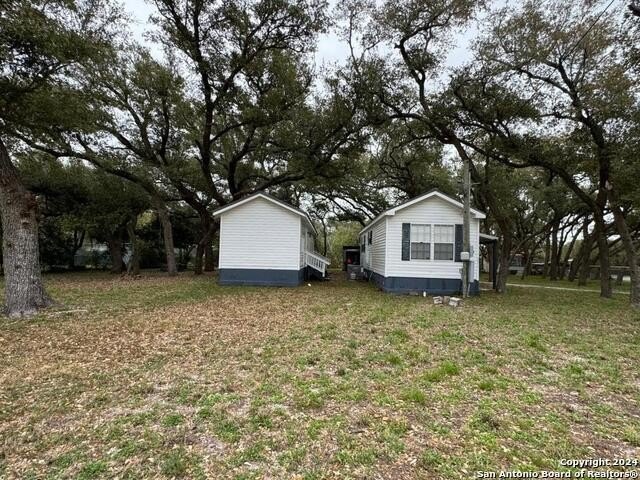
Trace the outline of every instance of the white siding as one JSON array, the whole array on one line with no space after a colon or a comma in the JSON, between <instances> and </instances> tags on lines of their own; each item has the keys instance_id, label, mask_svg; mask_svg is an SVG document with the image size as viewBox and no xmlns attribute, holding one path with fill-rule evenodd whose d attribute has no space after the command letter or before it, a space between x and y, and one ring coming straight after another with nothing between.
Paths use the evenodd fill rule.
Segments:
<instances>
[{"instance_id":1,"label":"white siding","mask_svg":"<svg viewBox=\"0 0 640 480\"><path fill-rule=\"evenodd\" d=\"M306 229L306 243L307 241L306 247L306 251L313 252L315 252L315 239L313 234L310 229Z\"/></svg>"},{"instance_id":2,"label":"white siding","mask_svg":"<svg viewBox=\"0 0 640 480\"><path fill-rule=\"evenodd\" d=\"M305 264L305 246L306 228L304 222L300 221L300 231L299 254L299 268L304 268Z\"/></svg>"},{"instance_id":3,"label":"white siding","mask_svg":"<svg viewBox=\"0 0 640 480\"><path fill-rule=\"evenodd\" d=\"M301 217L277 205L262 198L257 198L220 215L220 251L219 268L242 268L296 270L300 269L301 227Z\"/></svg>"},{"instance_id":4,"label":"white siding","mask_svg":"<svg viewBox=\"0 0 640 480\"><path fill-rule=\"evenodd\" d=\"M386 277L444 278L460 278L460 271L463 262L428 260L418 260L402 261L402 223L425 224L448 224L453 225L463 223L463 213L461 209L437 197L432 197L423 201L400 210L393 216L387 217L387 242ZM472 259L474 266L473 279L479 279L479 266L478 262L479 248L479 220L471 218Z\"/></svg>"},{"instance_id":5,"label":"white siding","mask_svg":"<svg viewBox=\"0 0 640 480\"><path fill-rule=\"evenodd\" d=\"M385 258L386 254L386 219L384 218L372 227L373 235L373 239L372 237L373 245L366 245L371 251L371 264L370 269L375 272L383 276L385 275L385 266L386 262Z\"/></svg>"},{"instance_id":6,"label":"white siding","mask_svg":"<svg viewBox=\"0 0 640 480\"><path fill-rule=\"evenodd\" d=\"M366 245L366 251L364 255L361 254L361 264L365 269L370 270L383 276L385 275L386 255L386 218L382 218L371 229L366 231L360 237L360 246L364 241ZM370 230L372 233L372 244L369 244L368 237Z\"/></svg>"}]
</instances>

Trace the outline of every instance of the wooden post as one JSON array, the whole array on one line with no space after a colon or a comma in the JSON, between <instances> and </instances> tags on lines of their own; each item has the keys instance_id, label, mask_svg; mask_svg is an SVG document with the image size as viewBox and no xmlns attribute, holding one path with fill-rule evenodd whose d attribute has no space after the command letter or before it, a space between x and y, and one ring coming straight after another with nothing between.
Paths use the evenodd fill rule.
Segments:
<instances>
[{"instance_id":1,"label":"wooden post","mask_svg":"<svg viewBox=\"0 0 640 480\"><path fill-rule=\"evenodd\" d=\"M463 251L468 253L470 255L470 225L471 221L470 208L470 171L469 158L464 158L463 185L464 210L463 221ZM463 298L467 298L469 295L469 278L470 256L469 260L463 260L462 279L462 290Z\"/></svg>"}]
</instances>

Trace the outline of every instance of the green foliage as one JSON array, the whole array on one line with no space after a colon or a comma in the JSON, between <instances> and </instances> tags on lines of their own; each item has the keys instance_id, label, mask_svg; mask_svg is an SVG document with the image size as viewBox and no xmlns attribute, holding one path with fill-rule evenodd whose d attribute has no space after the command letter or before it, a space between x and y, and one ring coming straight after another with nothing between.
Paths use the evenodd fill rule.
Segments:
<instances>
[{"instance_id":1,"label":"green foliage","mask_svg":"<svg viewBox=\"0 0 640 480\"><path fill-rule=\"evenodd\" d=\"M460 369L457 364L451 361L445 361L436 368L429 371L424 374L422 378L427 382L433 382L431 383L439 382L450 376L459 375Z\"/></svg>"},{"instance_id":2,"label":"green foliage","mask_svg":"<svg viewBox=\"0 0 640 480\"><path fill-rule=\"evenodd\" d=\"M174 427L184 423L184 417L180 414L175 413L173 414L167 415L163 420L163 426L168 427Z\"/></svg>"},{"instance_id":3,"label":"green foliage","mask_svg":"<svg viewBox=\"0 0 640 480\"><path fill-rule=\"evenodd\" d=\"M77 89L77 67L79 63L102 55L107 41L120 24L120 17L108 1L41 1L13 0L5 3L3 14L0 18L0 62L4 67L0 75L0 115L3 133L30 132L35 135L54 134L54 130L72 125L82 129L91 114L90 110L85 109L86 101Z\"/></svg>"},{"instance_id":4,"label":"green foliage","mask_svg":"<svg viewBox=\"0 0 640 480\"><path fill-rule=\"evenodd\" d=\"M104 242L121 233L127 223L150 207L147 194L136 185L76 161L61 163L50 157L36 154L19 159L18 166L28 188L40 196L40 212L42 216L40 231L41 258L44 265L50 267L73 267L74 256L90 239ZM147 222L140 221L142 228L151 224L150 217ZM158 232L153 232L150 238L155 241L158 237Z\"/></svg>"},{"instance_id":5,"label":"green foliage","mask_svg":"<svg viewBox=\"0 0 640 480\"><path fill-rule=\"evenodd\" d=\"M173 450L167 455L162 464L162 471L166 476L176 478L176 477L181 478L187 476L189 465L189 459L185 450L180 448Z\"/></svg>"},{"instance_id":6,"label":"green foliage","mask_svg":"<svg viewBox=\"0 0 640 480\"><path fill-rule=\"evenodd\" d=\"M363 226L355 222L335 222L332 226L330 231L328 240L329 246L327 254L331 261L332 266L340 269L343 261L343 251L342 247L350 245L355 246L359 246L358 234L362 227Z\"/></svg>"},{"instance_id":7,"label":"green foliage","mask_svg":"<svg viewBox=\"0 0 640 480\"><path fill-rule=\"evenodd\" d=\"M500 234L503 260L515 253L536 257L554 226L575 238L579 221L595 217L593 202L606 184L614 187L620 201L599 198L600 211L618 204L633 236L637 237L640 165L635 160L640 142L637 26L610 9L600 17L601 2L566 4L550 0L501 6L468 0L345 1L338 5L335 25L328 17L328 4L322 0L187 2L177 10L173 0L155 1L151 42L165 50L163 55L126 37L129 26L116 3L106 0L10 1L0 21L0 59L6 67L0 75L0 126L2 136L22 142L10 144L28 186L42 198L42 260L49 266L71 265L82 234L100 241L123 236L125 225L135 217L143 265L157 266L161 260L158 224L149 210L168 202L181 264L187 265L189 252L198 241L211 243L212 209L262 189L309 210L321 234L315 248L327 252L335 268L342 264L342 245L357 244L357 234L364 223L391 206L434 188L459 197L460 157L471 164L475 204L489 213L482 230ZM318 34L338 30L353 50L344 65L320 71L314 68L313 57ZM472 47L473 61L455 68L446 68L453 35L486 8L481 18L481 37ZM36 158L25 146L54 155L58 160ZM557 250L569 256L566 238ZM615 262L627 261L628 253L618 252Z\"/></svg>"},{"instance_id":8,"label":"green foliage","mask_svg":"<svg viewBox=\"0 0 640 480\"><path fill-rule=\"evenodd\" d=\"M427 398L425 394L422 390L416 388L412 388L407 390L403 394L403 400L414 403L420 405L425 405L427 402Z\"/></svg>"},{"instance_id":9,"label":"green foliage","mask_svg":"<svg viewBox=\"0 0 640 480\"><path fill-rule=\"evenodd\" d=\"M108 468L106 462L102 461L96 461L85 464L80 471L78 477L81 480L88 480L97 478L106 472L107 472Z\"/></svg>"}]
</instances>

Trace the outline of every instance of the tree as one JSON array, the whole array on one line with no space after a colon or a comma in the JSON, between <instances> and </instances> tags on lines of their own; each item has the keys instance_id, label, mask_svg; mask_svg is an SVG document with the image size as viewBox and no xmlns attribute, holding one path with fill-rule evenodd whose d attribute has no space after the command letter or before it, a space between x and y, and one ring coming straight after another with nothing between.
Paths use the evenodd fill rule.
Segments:
<instances>
[{"instance_id":1,"label":"tree","mask_svg":"<svg viewBox=\"0 0 640 480\"><path fill-rule=\"evenodd\" d=\"M181 126L177 118L186 114L187 108L183 99L183 80L170 65L164 65L153 59L147 51L139 47L128 47L122 44L123 51L119 51L117 42L109 54L85 65L83 78L85 92L92 92L92 107L101 112L95 125L95 133L80 139L76 149L70 141L65 142L62 153L84 159L104 171L133 183L147 192L161 225L168 275L178 274L171 216L167 204L170 199L179 197L175 187L183 188L175 170L184 151Z\"/></svg>"},{"instance_id":2,"label":"tree","mask_svg":"<svg viewBox=\"0 0 640 480\"><path fill-rule=\"evenodd\" d=\"M52 301L45 290L40 272L36 199L23 185L17 171L11 162L5 144L0 140L0 211L3 228L3 265L6 278L5 296L6 300L6 311L10 317L22 317L34 315L39 309L52 305Z\"/></svg>"},{"instance_id":3,"label":"tree","mask_svg":"<svg viewBox=\"0 0 640 480\"><path fill-rule=\"evenodd\" d=\"M435 2L418 1L388 2L379 7L360 1L350 2L344 9L349 25L347 37L351 46L353 68L356 81L375 101L366 105L372 122L389 121L402 124L413 134L415 141L428 138L452 149L462 161L463 169L471 172L472 181L476 183L476 200L490 212L501 233L501 254L498 290L504 293L512 248L514 227L510 211L504 197L497 196L495 187L499 185L500 179L489 181L490 161L480 145L487 141L486 136L466 135L458 115L459 105L452 109L452 103L457 105L456 86L452 85L444 91L437 91L436 75L442 64L447 43L452 30L465 24L478 8L478 3L458 0L443 0ZM484 164L481 169L473 162L476 153ZM393 56L383 53L382 45L398 53ZM361 53L354 54L359 44ZM510 194L505 198L512 199L514 195Z\"/></svg>"},{"instance_id":4,"label":"tree","mask_svg":"<svg viewBox=\"0 0 640 480\"><path fill-rule=\"evenodd\" d=\"M496 81L516 95L529 95L529 103L539 109L537 124L548 131L563 132L565 137L573 141L581 157L577 162L568 164L558 157L554 159L545 158L542 149L545 139L521 138L515 142L515 136L503 130L500 134L503 139L511 137L511 145L519 150L520 162L511 162L512 166L537 165L556 173L591 211L595 224L595 236L598 244L601 270L601 296L611 296L606 217L609 208L626 253L632 281L631 304L640 307L640 273L634 244L625 213L626 207L619 184L629 171L619 152L638 108L637 81L633 80L615 50L619 43L615 28L620 22L614 15L597 13L593 8L585 17L583 5L548 2L527 2L519 9L503 9L494 15L490 34L480 48L480 60L499 73ZM584 189L586 179L587 190L596 191L594 196Z\"/></svg>"},{"instance_id":5,"label":"tree","mask_svg":"<svg viewBox=\"0 0 640 480\"><path fill-rule=\"evenodd\" d=\"M234 0L226 3L163 0L156 2L158 10L156 22L160 29L158 40L177 53L177 58L188 70L197 73L192 80L197 87L190 96L192 113L188 126L192 162L186 167L191 174L199 171L199 178L190 185L175 184L184 200L197 210L201 219L202 235L196 254L196 272L201 271L201 259L214 234L215 224L207 208L209 204L222 205L251 193L304 178L291 152L292 130L286 127L304 117L304 102L308 95L311 78L302 56L311 50L313 37L324 27L324 3L320 1L288 0L247 2Z\"/></svg>"},{"instance_id":6,"label":"tree","mask_svg":"<svg viewBox=\"0 0 640 480\"><path fill-rule=\"evenodd\" d=\"M95 100L94 110L100 112L92 131L78 135L77 128L51 139L49 144L32 145L59 156L76 156L139 184L149 192L162 213L161 201L176 195L196 212L200 220L201 237L196 250L195 272L202 272L202 254L209 252L216 227L211 209L260 190L285 187L306 179L330 177L340 172L329 165L359 140L360 125L355 121L356 112L348 97L334 94L340 86L333 84L329 96L313 95L313 75L308 60L315 36L324 29L326 4L319 0L233 1L226 3L164 0L156 2L156 40L166 48L167 58L158 62L140 47L125 47L115 42L113 55L87 63L83 77L85 92Z\"/></svg>"},{"instance_id":7,"label":"tree","mask_svg":"<svg viewBox=\"0 0 640 480\"><path fill-rule=\"evenodd\" d=\"M39 1L11 0L4 4L0 17L0 61L3 67L0 77L0 217L3 227L3 260L6 279L5 295L7 312L10 317L28 317L52 303L44 288L39 265L37 203L33 194L27 190L10 156L7 140L23 129L40 130L54 128L62 123L74 102L69 102L73 88L66 75L77 61L88 56L110 30L107 26L114 18L101 2Z\"/></svg>"},{"instance_id":8,"label":"tree","mask_svg":"<svg viewBox=\"0 0 640 480\"><path fill-rule=\"evenodd\" d=\"M73 259L85 238L107 243L111 256L113 273L120 273L124 270L123 255L124 236L129 225L135 224L139 216L151 208L150 198L145 190L133 183L76 160L60 162L54 157L44 154L34 154L30 152L29 156L18 158L17 165L21 175L25 180L30 191L38 196L41 224L44 228L41 244L43 262L52 266L68 265L73 269ZM134 235L130 243L137 241L137 235Z\"/></svg>"}]
</instances>

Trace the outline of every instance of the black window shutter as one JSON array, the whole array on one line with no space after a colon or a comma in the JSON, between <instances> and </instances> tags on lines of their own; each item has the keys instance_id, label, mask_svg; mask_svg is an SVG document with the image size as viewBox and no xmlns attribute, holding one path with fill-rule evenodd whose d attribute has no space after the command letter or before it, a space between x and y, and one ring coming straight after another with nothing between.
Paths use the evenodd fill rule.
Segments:
<instances>
[{"instance_id":1,"label":"black window shutter","mask_svg":"<svg viewBox=\"0 0 640 480\"><path fill-rule=\"evenodd\" d=\"M402 261L410 261L411 245L411 223L402 223Z\"/></svg>"},{"instance_id":2,"label":"black window shutter","mask_svg":"<svg viewBox=\"0 0 640 480\"><path fill-rule=\"evenodd\" d=\"M455 253L454 258L456 262L461 262L461 254L463 247L463 224L455 224Z\"/></svg>"}]
</instances>

